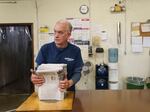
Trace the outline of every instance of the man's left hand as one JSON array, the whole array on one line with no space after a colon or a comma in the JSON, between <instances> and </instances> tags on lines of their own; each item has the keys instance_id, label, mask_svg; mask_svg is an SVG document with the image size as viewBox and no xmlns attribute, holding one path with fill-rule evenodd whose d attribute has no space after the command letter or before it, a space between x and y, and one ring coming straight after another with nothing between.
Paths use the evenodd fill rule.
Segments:
<instances>
[{"instance_id":1,"label":"man's left hand","mask_svg":"<svg viewBox=\"0 0 150 112\"><path fill-rule=\"evenodd\" d=\"M67 89L73 85L73 80L69 80L66 79L62 80L61 80L59 84L60 91L64 91L64 89Z\"/></svg>"}]
</instances>

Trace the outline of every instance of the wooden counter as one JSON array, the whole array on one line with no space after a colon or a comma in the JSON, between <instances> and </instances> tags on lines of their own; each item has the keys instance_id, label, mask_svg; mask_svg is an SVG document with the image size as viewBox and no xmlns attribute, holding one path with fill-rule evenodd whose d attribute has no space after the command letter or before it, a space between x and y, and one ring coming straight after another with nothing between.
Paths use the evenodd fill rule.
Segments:
<instances>
[{"instance_id":1,"label":"wooden counter","mask_svg":"<svg viewBox=\"0 0 150 112\"><path fill-rule=\"evenodd\" d=\"M16 109L17 112L28 111L28 112L35 111L46 112L44 111L53 112L61 112L66 111L64 112L68 111L67 112L72 110L73 101L74 97L74 93L72 92L67 92L66 95L65 99L60 101L52 100L54 101L47 100L49 101L40 101L37 94L35 93L34 93L20 106Z\"/></svg>"},{"instance_id":2,"label":"wooden counter","mask_svg":"<svg viewBox=\"0 0 150 112\"><path fill-rule=\"evenodd\" d=\"M115 91L109 90L98 90L96 91L77 91L75 95L74 103L73 108L73 112L150 112L150 90L119 90Z\"/></svg>"},{"instance_id":3,"label":"wooden counter","mask_svg":"<svg viewBox=\"0 0 150 112\"><path fill-rule=\"evenodd\" d=\"M74 102L73 104L73 108L72 112L150 112L150 90L115 90L117 91L109 90L103 90L89 91L85 90L87 91L76 91L75 96ZM59 103L56 105L58 106L50 104L47 102L43 103L38 101L35 95L34 93L33 95L28 98L17 110L18 111L24 110L25 111L50 111L53 109L54 111L57 107L58 110L56 111L61 111L62 107L62 105L63 104ZM65 106L66 110L62 112L65 112L71 108L67 106L70 105L70 104L69 104ZM69 98L70 98L74 95L72 94L71 93ZM70 100L70 103L73 101L71 100Z\"/></svg>"}]
</instances>

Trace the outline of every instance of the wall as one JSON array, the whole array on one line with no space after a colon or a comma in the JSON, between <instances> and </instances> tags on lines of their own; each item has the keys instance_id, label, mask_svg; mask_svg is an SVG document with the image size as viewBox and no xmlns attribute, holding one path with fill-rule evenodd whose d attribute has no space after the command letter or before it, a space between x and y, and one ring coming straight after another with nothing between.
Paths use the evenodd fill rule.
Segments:
<instances>
[{"instance_id":1,"label":"wall","mask_svg":"<svg viewBox=\"0 0 150 112\"><path fill-rule=\"evenodd\" d=\"M65 17L84 18L89 18L91 19L91 23L96 23L94 24L102 25L106 30L108 34L108 40L104 42L101 43L101 46L104 47L105 51L105 59L104 59L106 63L108 62L107 55L108 55L107 50L107 48L112 47L118 47L119 49L119 70L120 88L124 88L124 81L125 77L132 75L143 76L150 76L150 61L149 50L148 48L144 48L144 52L136 54L131 52L131 43L130 32L131 22L141 22L145 21L150 18L149 7L150 1L148 0L130 0L126 1L126 12L124 13L110 13L110 9L109 8L115 4L119 0L81 0L44 0L37 0L37 2L34 0L18 0L17 4L0 4L0 23L19 23L23 22L28 23L34 23L34 36L35 58L39 48L38 47L38 31L37 27L43 26L45 25L49 26L50 30L50 32L53 32L53 28L54 24L57 20L67 18ZM94 71L87 77L88 76L83 76L79 84L78 85L78 89L93 89L95 88L94 77ZM117 33L116 35L117 29L116 31L117 23L119 20L121 23L121 27L122 44L118 46L117 43ZM84 15L80 14L79 10L79 6L83 4L87 4L90 8L90 12L88 14ZM94 54L93 58L89 58L94 64L95 62L95 56ZM88 82L85 85L84 82ZM37 4L37 10L36 7L36 2Z\"/></svg>"},{"instance_id":2,"label":"wall","mask_svg":"<svg viewBox=\"0 0 150 112\"><path fill-rule=\"evenodd\" d=\"M18 2L13 4L9 3L0 3L0 23L35 23L33 24L34 32L34 36L35 38L34 37L35 43L34 42L35 52L37 52L37 49L38 47L36 43L37 43L37 26L36 11L35 1L33 0L18 0L20 1L16 1Z\"/></svg>"}]
</instances>

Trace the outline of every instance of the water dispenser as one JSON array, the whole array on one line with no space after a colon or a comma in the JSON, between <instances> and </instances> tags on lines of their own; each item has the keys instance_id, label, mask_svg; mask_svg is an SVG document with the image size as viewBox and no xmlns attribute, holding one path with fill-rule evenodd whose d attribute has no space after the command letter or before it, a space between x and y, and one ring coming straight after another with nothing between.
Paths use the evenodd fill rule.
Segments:
<instances>
[{"instance_id":1,"label":"water dispenser","mask_svg":"<svg viewBox=\"0 0 150 112\"><path fill-rule=\"evenodd\" d=\"M102 48L97 48L96 51L96 57L97 55L96 60L96 76L95 77L96 81L95 86L96 84L96 89L108 89L108 65L104 63L104 49Z\"/></svg>"}]
</instances>

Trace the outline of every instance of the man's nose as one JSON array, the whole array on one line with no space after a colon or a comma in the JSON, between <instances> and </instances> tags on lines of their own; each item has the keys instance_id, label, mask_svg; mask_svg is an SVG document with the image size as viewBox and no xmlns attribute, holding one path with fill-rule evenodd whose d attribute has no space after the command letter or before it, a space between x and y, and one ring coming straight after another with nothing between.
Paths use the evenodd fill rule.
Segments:
<instances>
[{"instance_id":1,"label":"man's nose","mask_svg":"<svg viewBox=\"0 0 150 112\"><path fill-rule=\"evenodd\" d=\"M57 38L60 36L58 35L60 34L56 33L53 35Z\"/></svg>"}]
</instances>

